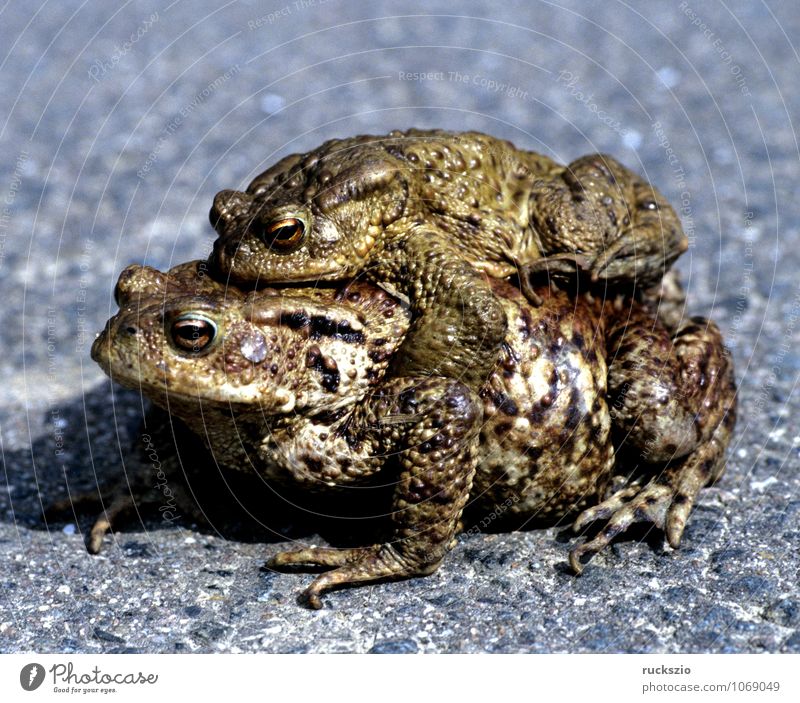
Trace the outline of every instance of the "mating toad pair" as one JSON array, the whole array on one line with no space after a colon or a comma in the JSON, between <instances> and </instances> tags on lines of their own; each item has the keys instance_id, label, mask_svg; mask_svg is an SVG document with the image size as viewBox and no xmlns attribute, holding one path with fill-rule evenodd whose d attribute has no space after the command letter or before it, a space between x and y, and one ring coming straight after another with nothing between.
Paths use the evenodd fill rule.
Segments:
<instances>
[{"instance_id":1,"label":"mating toad pair","mask_svg":"<svg viewBox=\"0 0 800 703\"><path fill-rule=\"evenodd\" d=\"M682 293L664 274L687 245L675 212L653 188L608 156L583 157L566 167L483 134L412 130L328 142L310 153L289 156L256 178L245 192L223 191L216 196L210 218L219 235L209 264L186 263L165 273L137 265L124 270L116 291L120 310L93 345L92 356L114 380L141 390L197 434L223 467L254 472L269 481L336 496L350 487L393 485L387 539L356 548L309 548L277 553L271 565L301 564L329 568L304 591L309 604L320 607L320 594L336 585L428 574L437 569L467 516L503 505L503 521L513 525L577 515L576 530L596 520L607 520L606 528L569 554L574 568L637 520L654 523L676 547L700 489L720 476L736 413L732 365L715 324L702 318L681 321ZM622 448L643 471L629 481L613 480L625 467L615 461ZM95 526L90 546L96 550L115 515L114 508Z\"/></svg>"}]
</instances>

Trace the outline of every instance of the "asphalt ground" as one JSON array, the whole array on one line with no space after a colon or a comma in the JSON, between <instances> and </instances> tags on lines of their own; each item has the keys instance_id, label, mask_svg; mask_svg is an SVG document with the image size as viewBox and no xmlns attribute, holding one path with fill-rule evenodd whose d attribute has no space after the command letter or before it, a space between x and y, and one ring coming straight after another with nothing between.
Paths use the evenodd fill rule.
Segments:
<instances>
[{"instance_id":1,"label":"asphalt ground","mask_svg":"<svg viewBox=\"0 0 800 703\"><path fill-rule=\"evenodd\" d=\"M461 2L344 2L233 3L67 2L6 4L0 13L4 39L0 54L0 203L0 316L3 332L0 383L0 652L757 652L800 651L798 413L800 254L796 75L800 12L792 2ZM565 567L570 542L560 528L463 536L440 570L428 578L338 591L319 612L299 608L295 598L311 576L263 570L264 560L288 540L324 541L316 526L293 522L277 532L241 524L200 528L187 521L166 524L145 516L109 539L101 556L86 554L82 536L91 515L46 523L41 506L119 475L130 456L143 410L138 394L113 388L88 357L91 340L115 309L111 293L119 271L133 261L163 268L207 254L213 238L206 214L216 190L241 186L278 158L331 138L408 127L482 130L566 162L591 151L609 152L659 186L680 213L692 245L679 263L693 314L711 315L720 325L734 356L739 384L739 419L724 480L704 492L678 551L657 540L622 540L577 577Z\"/></svg>"}]
</instances>

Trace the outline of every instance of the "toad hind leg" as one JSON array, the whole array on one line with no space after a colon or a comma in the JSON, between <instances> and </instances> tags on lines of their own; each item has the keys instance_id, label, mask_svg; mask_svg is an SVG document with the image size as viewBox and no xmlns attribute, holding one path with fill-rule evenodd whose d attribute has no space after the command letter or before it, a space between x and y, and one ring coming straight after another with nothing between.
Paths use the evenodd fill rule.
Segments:
<instances>
[{"instance_id":1,"label":"toad hind leg","mask_svg":"<svg viewBox=\"0 0 800 703\"><path fill-rule=\"evenodd\" d=\"M583 558L598 553L610 544L613 539L624 532L634 523L646 522L665 532L668 542L672 548L678 548L691 511L702 488L718 479L724 471L725 463L724 457L735 419L735 410L731 409L710 439L694 452L653 479L643 487L626 487L599 504L582 512L573 524L573 530L578 533L591 524L600 520L608 520L606 526L592 539L574 548L569 555L570 565L577 575L584 569Z\"/></svg>"},{"instance_id":2,"label":"toad hind leg","mask_svg":"<svg viewBox=\"0 0 800 703\"><path fill-rule=\"evenodd\" d=\"M532 263L531 271L541 270L550 256L570 253L585 256L589 261L588 272L594 280L602 279L612 282L634 283L640 288L656 284L678 256L686 250L688 242L676 213L660 193L637 175L608 155L595 154L582 157L573 162L560 174L539 178L533 184L530 197L531 225L538 235L543 259Z\"/></svg>"},{"instance_id":3,"label":"toad hind leg","mask_svg":"<svg viewBox=\"0 0 800 703\"><path fill-rule=\"evenodd\" d=\"M667 333L660 324L647 317L646 310L634 306L611 322L610 337L609 397L615 427L624 433L625 442L639 451L643 462L667 467L642 487L628 486L578 516L573 528L577 532L598 520L608 520L607 524L597 536L572 550L569 562L577 574L582 571L582 557L597 553L636 522L648 522L665 531L669 544L676 548L679 544L690 513L701 489L719 478L724 470L724 456L736 419L736 391L731 360L716 326L703 318L695 318L681 327L668 345L665 339Z\"/></svg>"},{"instance_id":4,"label":"toad hind leg","mask_svg":"<svg viewBox=\"0 0 800 703\"><path fill-rule=\"evenodd\" d=\"M399 464L400 472L394 494L391 518L393 538L390 542L352 549L310 548L278 553L267 565L278 567L297 564L310 564L334 569L315 579L304 592L304 599L313 608L321 607L321 594L337 586L377 580L427 575L435 571L452 545L462 511L468 499L477 460L478 432L481 417L478 398L463 385L450 379L433 377L426 379L394 379L386 384L370 399L365 414L349 425L357 443L360 433L380 432L386 450Z\"/></svg>"},{"instance_id":5,"label":"toad hind leg","mask_svg":"<svg viewBox=\"0 0 800 703\"><path fill-rule=\"evenodd\" d=\"M644 462L652 464L665 463L686 455L711 437L722 418L732 405L732 364L718 328L713 322L700 317L687 320L673 336L646 306L632 303L613 312L608 331L608 399L615 430L627 447L633 447L639 451Z\"/></svg>"}]
</instances>

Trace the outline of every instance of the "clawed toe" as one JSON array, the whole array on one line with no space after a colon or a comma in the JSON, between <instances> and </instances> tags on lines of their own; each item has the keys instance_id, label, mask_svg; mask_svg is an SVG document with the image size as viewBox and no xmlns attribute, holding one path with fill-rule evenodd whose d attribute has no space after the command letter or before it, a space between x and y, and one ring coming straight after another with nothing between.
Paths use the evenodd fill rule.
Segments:
<instances>
[{"instance_id":1,"label":"clawed toe","mask_svg":"<svg viewBox=\"0 0 800 703\"><path fill-rule=\"evenodd\" d=\"M592 282L597 283L605 273L611 264L620 256L630 243L629 236L622 235L605 247L600 253L586 268L590 273Z\"/></svg>"},{"instance_id":2,"label":"clawed toe","mask_svg":"<svg viewBox=\"0 0 800 703\"><path fill-rule=\"evenodd\" d=\"M584 567L583 558L595 555L604 549L619 535L627 531L632 524L645 522L665 531L670 545L677 548L691 506L684 508L685 502L675 503L675 493L668 486L652 483L642 489L631 487L623 489L598 505L586 510L579 515L573 526L574 531L580 531L590 524L599 520L608 520L607 524L596 536L571 550L569 557L570 566L576 574L580 574Z\"/></svg>"},{"instance_id":3,"label":"clawed toe","mask_svg":"<svg viewBox=\"0 0 800 703\"><path fill-rule=\"evenodd\" d=\"M323 604L318 591L309 586L303 593L299 599L306 604L312 609L317 610L322 609ZM323 589L319 589L320 593Z\"/></svg>"},{"instance_id":4,"label":"clawed toe","mask_svg":"<svg viewBox=\"0 0 800 703\"><path fill-rule=\"evenodd\" d=\"M107 507L103 507L105 502L101 494L95 491L88 491L53 502L45 509L44 514L46 520L56 520L69 515L73 517L78 513L102 510L93 524L85 541L87 550L90 554L98 554L102 549L104 537L114 526L118 522L135 508L135 502L130 493L120 492L112 493L112 497L107 499L110 503Z\"/></svg>"},{"instance_id":5,"label":"clawed toe","mask_svg":"<svg viewBox=\"0 0 800 703\"><path fill-rule=\"evenodd\" d=\"M365 551L361 549L341 549L329 548L309 547L300 549L280 552L269 559L266 565L270 568L279 568L299 565L335 568L346 564L353 560L356 553Z\"/></svg>"},{"instance_id":6,"label":"clawed toe","mask_svg":"<svg viewBox=\"0 0 800 703\"><path fill-rule=\"evenodd\" d=\"M608 520L612 515L623 507L629 499L636 495L641 489L637 486L629 486L618 491L609 498L594 506L583 511L577 518L573 524L572 528L575 533L579 532L589 525L600 520Z\"/></svg>"},{"instance_id":7,"label":"clawed toe","mask_svg":"<svg viewBox=\"0 0 800 703\"><path fill-rule=\"evenodd\" d=\"M131 512L135 507L135 502L133 498L130 494L119 494L114 498L109 506L98 517L92 527L86 542L87 551L93 554L97 554L102 550L102 546L105 535L111 530L115 523Z\"/></svg>"},{"instance_id":8,"label":"clawed toe","mask_svg":"<svg viewBox=\"0 0 800 703\"><path fill-rule=\"evenodd\" d=\"M339 549L313 547L279 553L269 560L268 567L281 567L293 565L318 566L332 568L319 576L301 593L300 601L314 609L322 608L321 594L337 587L378 580L403 578L430 574L438 567L439 561L421 565L410 563L391 545L385 544L363 548Z\"/></svg>"},{"instance_id":9,"label":"clawed toe","mask_svg":"<svg viewBox=\"0 0 800 703\"><path fill-rule=\"evenodd\" d=\"M586 272L591 270L593 263L584 254L578 253L562 253L541 258L523 266L523 271L526 276L533 276L541 274L564 274L571 275L582 271Z\"/></svg>"}]
</instances>

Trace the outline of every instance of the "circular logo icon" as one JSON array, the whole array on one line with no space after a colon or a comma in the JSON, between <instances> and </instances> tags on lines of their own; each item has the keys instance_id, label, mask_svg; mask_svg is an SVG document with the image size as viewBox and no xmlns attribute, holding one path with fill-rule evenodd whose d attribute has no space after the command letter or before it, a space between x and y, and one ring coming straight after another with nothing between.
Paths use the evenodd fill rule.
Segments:
<instances>
[{"instance_id":1,"label":"circular logo icon","mask_svg":"<svg viewBox=\"0 0 800 703\"><path fill-rule=\"evenodd\" d=\"M35 690L43 683L45 676L45 670L42 665L35 663L31 663L24 666L20 673L20 683L23 689L27 691L31 691Z\"/></svg>"}]
</instances>

